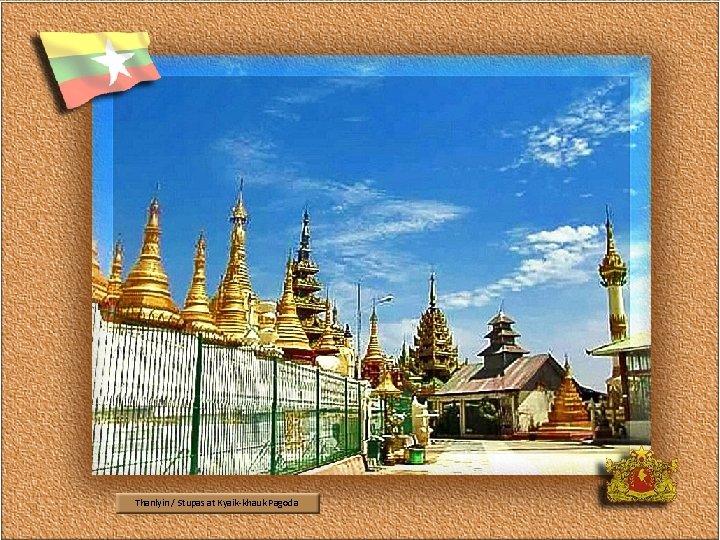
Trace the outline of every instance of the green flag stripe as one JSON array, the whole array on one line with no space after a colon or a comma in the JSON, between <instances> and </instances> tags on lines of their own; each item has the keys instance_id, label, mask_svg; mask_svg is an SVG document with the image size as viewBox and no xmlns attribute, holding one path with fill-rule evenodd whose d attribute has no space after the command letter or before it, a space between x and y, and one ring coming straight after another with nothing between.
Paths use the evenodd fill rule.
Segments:
<instances>
[{"instance_id":1,"label":"green flag stripe","mask_svg":"<svg viewBox=\"0 0 720 540\"><path fill-rule=\"evenodd\" d=\"M61 83L75 78L107 74L109 71L107 66L93 60L92 58L103 55L93 54L82 55L54 58L50 59L51 67L57 81ZM116 51L119 53L135 53L132 57L123 64L127 67L138 67L153 63L147 49L137 49L129 51Z\"/></svg>"}]
</instances>

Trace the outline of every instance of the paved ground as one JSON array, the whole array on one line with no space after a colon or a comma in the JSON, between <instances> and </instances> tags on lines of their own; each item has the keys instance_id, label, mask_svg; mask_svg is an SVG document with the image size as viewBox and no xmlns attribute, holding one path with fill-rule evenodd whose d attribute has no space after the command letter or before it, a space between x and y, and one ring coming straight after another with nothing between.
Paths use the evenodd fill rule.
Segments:
<instances>
[{"instance_id":1,"label":"paved ground","mask_svg":"<svg viewBox=\"0 0 720 540\"><path fill-rule=\"evenodd\" d=\"M402 464L382 468L373 474L419 474L460 475L475 474L498 475L592 475L605 474L605 459L609 458L615 461L629 457L629 450L639 448L631 445L596 446L576 442L520 441L439 440L426 449L426 463L422 465L410 465Z\"/></svg>"}]
</instances>

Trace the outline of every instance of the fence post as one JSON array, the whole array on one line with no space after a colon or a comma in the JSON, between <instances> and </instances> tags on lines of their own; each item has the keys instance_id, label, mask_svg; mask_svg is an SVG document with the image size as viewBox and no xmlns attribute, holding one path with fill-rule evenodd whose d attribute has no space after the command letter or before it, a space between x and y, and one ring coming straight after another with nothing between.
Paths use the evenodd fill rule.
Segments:
<instances>
[{"instance_id":1,"label":"fence post","mask_svg":"<svg viewBox=\"0 0 720 540\"><path fill-rule=\"evenodd\" d=\"M362 449L363 440L362 434L365 421L363 414L363 397L361 391L361 385L360 381L357 381L357 388L358 410L358 415L357 419L358 431L357 446L356 450L361 451Z\"/></svg>"},{"instance_id":2,"label":"fence post","mask_svg":"<svg viewBox=\"0 0 720 540\"><path fill-rule=\"evenodd\" d=\"M270 465L270 474L273 475L277 474L277 432L276 420L278 396L278 361L277 357L273 357L273 379L272 398L271 421L271 439L270 444L271 448Z\"/></svg>"},{"instance_id":3,"label":"fence post","mask_svg":"<svg viewBox=\"0 0 720 540\"><path fill-rule=\"evenodd\" d=\"M348 379L346 375L345 380L345 410L344 433L344 452L346 457L348 455L349 445L348 436L349 438L349 424L348 426L349 418L349 392Z\"/></svg>"},{"instance_id":4,"label":"fence post","mask_svg":"<svg viewBox=\"0 0 720 540\"><path fill-rule=\"evenodd\" d=\"M321 385L320 370L319 366L316 366L316 441L315 439L316 446L315 450L316 456L316 466L320 467L320 450L321 446L320 442L320 431L321 421L320 417L321 403L321 392L320 387Z\"/></svg>"},{"instance_id":5,"label":"fence post","mask_svg":"<svg viewBox=\"0 0 720 540\"><path fill-rule=\"evenodd\" d=\"M198 344L195 377L195 384L192 414L191 433L191 453L190 474L195 475L199 474L198 459L199 461L199 433L200 423L201 391L202 369L202 335L198 334L197 340Z\"/></svg>"}]
</instances>

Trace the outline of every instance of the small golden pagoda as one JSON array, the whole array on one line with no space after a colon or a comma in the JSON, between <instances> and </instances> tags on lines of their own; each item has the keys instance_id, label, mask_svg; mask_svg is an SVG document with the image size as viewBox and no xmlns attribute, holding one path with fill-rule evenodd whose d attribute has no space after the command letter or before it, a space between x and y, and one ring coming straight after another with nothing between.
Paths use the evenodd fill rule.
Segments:
<instances>
[{"instance_id":1,"label":"small golden pagoda","mask_svg":"<svg viewBox=\"0 0 720 540\"><path fill-rule=\"evenodd\" d=\"M338 354L339 349L336 343L336 333L333 328L329 299L326 298L326 308L324 328L318 345L315 350L324 354Z\"/></svg>"},{"instance_id":2,"label":"small golden pagoda","mask_svg":"<svg viewBox=\"0 0 720 540\"><path fill-rule=\"evenodd\" d=\"M362 365L361 370L362 378L368 380L373 388L377 387L380 381L380 377L385 367L386 361L386 357L380 345L378 335L378 319L374 304L370 320L370 336L366 353L362 361Z\"/></svg>"},{"instance_id":3,"label":"small golden pagoda","mask_svg":"<svg viewBox=\"0 0 720 540\"><path fill-rule=\"evenodd\" d=\"M194 270L190 286L187 295L184 308L181 313L184 321L186 330L193 332L199 332L211 336L218 336L218 329L214 321L210 311L206 288L206 275L205 271L206 263L206 242L203 234L201 233L196 244L196 248L194 260Z\"/></svg>"},{"instance_id":4,"label":"small golden pagoda","mask_svg":"<svg viewBox=\"0 0 720 540\"><path fill-rule=\"evenodd\" d=\"M303 362L312 361L313 352L308 339L298 317L292 287L292 260L288 257L283 292L278 308L278 315L276 325L277 339L274 345L281 348L285 351L285 358Z\"/></svg>"},{"instance_id":5,"label":"small golden pagoda","mask_svg":"<svg viewBox=\"0 0 720 540\"><path fill-rule=\"evenodd\" d=\"M102 302L107 294L108 281L102 273L100 266L97 242L93 238L92 247L92 301L97 303Z\"/></svg>"},{"instance_id":6,"label":"small golden pagoda","mask_svg":"<svg viewBox=\"0 0 720 540\"><path fill-rule=\"evenodd\" d=\"M247 266L245 245L246 237L246 226L248 219L248 214L244 206L241 182L241 189L231 215L232 228L228 264L221 286L221 294L215 298L215 311L216 323L220 331L232 341L245 341L249 328L250 300L252 293Z\"/></svg>"},{"instance_id":7,"label":"small golden pagoda","mask_svg":"<svg viewBox=\"0 0 720 540\"><path fill-rule=\"evenodd\" d=\"M548 421L539 427L537 433L538 439L568 440L577 440L592 437L592 426L589 415L582 401L577 389L568 360L566 355L565 360L565 372L563 380L555 395L548 417Z\"/></svg>"},{"instance_id":8,"label":"small golden pagoda","mask_svg":"<svg viewBox=\"0 0 720 540\"><path fill-rule=\"evenodd\" d=\"M178 309L171 296L168 279L161 262L159 240L160 234L159 215L160 211L158 201L155 196L150 203L147 223L144 230L144 238L139 258L127 277L118 300L115 314L122 320L130 322L141 322L156 325L175 327L181 327L183 322Z\"/></svg>"},{"instance_id":9,"label":"small golden pagoda","mask_svg":"<svg viewBox=\"0 0 720 540\"><path fill-rule=\"evenodd\" d=\"M445 383L458 368L458 349L453 343L453 338L445 315L442 310L437 307L436 301L435 276L434 272L430 274L429 306L421 316L414 341L414 347L411 347L409 353L411 360L408 367L412 367L412 372L407 375L420 375L424 383L429 383L435 379Z\"/></svg>"},{"instance_id":10,"label":"small golden pagoda","mask_svg":"<svg viewBox=\"0 0 720 540\"><path fill-rule=\"evenodd\" d=\"M112 307L116 305L120 297L122 289L123 248L120 240L116 240L114 248L111 269L108 281L107 293L103 302L105 306Z\"/></svg>"}]
</instances>

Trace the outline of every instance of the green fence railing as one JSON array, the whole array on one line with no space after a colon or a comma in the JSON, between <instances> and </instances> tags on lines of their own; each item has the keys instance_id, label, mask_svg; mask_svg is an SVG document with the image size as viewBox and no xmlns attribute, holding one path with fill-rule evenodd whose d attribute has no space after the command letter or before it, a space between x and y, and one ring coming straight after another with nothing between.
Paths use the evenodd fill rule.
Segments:
<instances>
[{"instance_id":1,"label":"green fence railing","mask_svg":"<svg viewBox=\"0 0 720 540\"><path fill-rule=\"evenodd\" d=\"M366 382L343 377L316 367L286 362L270 351L205 343L200 336L166 328L133 326L107 322L93 305L93 474L103 475L164 474L292 474L308 470L361 452Z\"/></svg>"}]
</instances>

